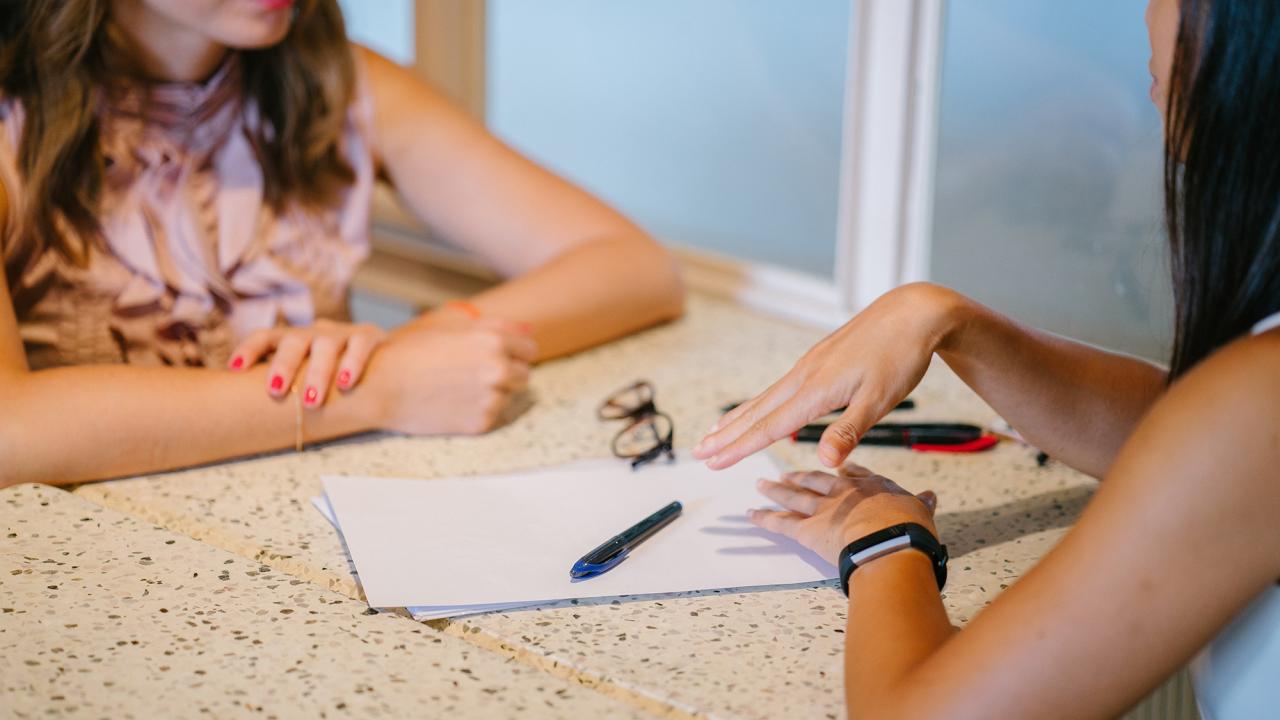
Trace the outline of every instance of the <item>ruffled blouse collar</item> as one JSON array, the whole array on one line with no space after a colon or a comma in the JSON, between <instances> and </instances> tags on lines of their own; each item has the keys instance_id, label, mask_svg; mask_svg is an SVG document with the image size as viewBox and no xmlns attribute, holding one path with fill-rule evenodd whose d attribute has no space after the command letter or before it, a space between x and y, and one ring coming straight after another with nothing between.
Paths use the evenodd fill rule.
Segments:
<instances>
[{"instance_id":1,"label":"ruffled blouse collar","mask_svg":"<svg viewBox=\"0 0 1280 720\"><path fill-rule=\"evenodd\" d=\"M149 138L163 138L184 150L193 153L207 152L222 143L235 126L241 110L243 73L239 53L231 52L211 77L201 82L157 82L151 83L123 80L106 86L103 101L103 117L117 132L121 126L130 127Z\"/></svg>"}]
</instances>

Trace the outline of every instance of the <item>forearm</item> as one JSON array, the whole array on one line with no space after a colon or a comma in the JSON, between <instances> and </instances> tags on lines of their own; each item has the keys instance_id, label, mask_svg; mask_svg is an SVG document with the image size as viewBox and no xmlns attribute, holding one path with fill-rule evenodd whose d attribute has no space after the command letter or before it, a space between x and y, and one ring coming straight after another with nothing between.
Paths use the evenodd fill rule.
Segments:
<instances>
[{"instance_id":1,"label":"forearm","mask_svg":"<svg viewBox=\"0 0 1280 720\"><path fill-rule=\"evenodd\" d=\"M951 311L951 329L942 340L937 352L958 376L1030 442L1057 459L1096 478L1102 476L1149 407L1165 389L1165 370L1133 357L1107 352L1021 325L973 301L961 299Z\"/></svg>"},{"instance_id":2,"label":"forearm","mask_svg":"<svg viewBox=\"0 0 1280 720\"><path fill-rule=\"evenodd\" d=\"M77 366L16 375L0 383L4 399L0 420L0 486L23 482L62 484L158 471L294 446L297 407L291 395L277 401L266 394L265 366L241 373L181 368L145 368L125 366ZM333 393L324 408L304 411L305 440L316 441L372 429L372 397L358 389L349 394Z\"/></svg>"},{"instance_id":3,"label":"forearm","mask_svg":"<svg viewBox=\"0 0 1280 720\"><path fill-rule=\"evenodd\" d=\"M587 242L569 249L544 265L470 299L484 314L529 323L539 347L539 360L575 352L679 316L683 310L683 289L674 259L658 245L640 236Z\"/></svg>"},{"instance_id":4,"label":"forearm","mask_svg":"<svg viewBox=\"0 0 1280 720\"><path fill-rule=\"evenodd\" d=\"M850 718L882 718L899 717L909 699L898 691L914 669L940 648L954 632L940 599L931 565L927 557L916 551L903 551L871 562L855 571L851 578L845 654L847 707Z\"/></svg>"}]
</instances>

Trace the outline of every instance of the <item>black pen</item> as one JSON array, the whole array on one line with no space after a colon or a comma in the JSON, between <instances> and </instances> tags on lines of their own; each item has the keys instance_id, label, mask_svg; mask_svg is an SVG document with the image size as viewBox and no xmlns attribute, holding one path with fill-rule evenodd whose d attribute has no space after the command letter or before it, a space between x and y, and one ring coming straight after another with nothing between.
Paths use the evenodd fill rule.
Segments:
<instances>
[{"instance_id":1,"label":"black pen","mask_svg":"<svg viewBox=\"0 0 1280 720\"><path fill-rule=\"evenodd\" d=\"M977 425L954 423L880 423L871 428L859 439L859 446L894 446L926 451L961 452L974 452L988 449L998 443L998 438ZM805 426L792 435L795 442L819 442L828 424L811 424Z\"/></svg>"},{"instance_id":2,"label":"black pen","mask_svg":"<svg viewBox=\"0 0 1280 720\"><path fill-rule=\"evenodd\" d=\"M915 409L915 402L912 398L907 398L898 403L893 409L894 411L907 410ZM722 412L729 412L738 407L741 403L739 402L734 402L726 405L721 408ZM834 410L830 414L839 414L844 412L848 408L842 407Z\"/></svg>"},{"instance_id":3,"label":"black pen","mask_svg":"<svg viewBox=\"0 0 1280 720\"><path fill-rule=\"evenodd\" d=\"M570 571L570 578L581 579L595 576L606 572L614 567L624 559L632 549L654 534L679 516L682 511L682 504L678 501L674 501L623 532L606 541L575 562Z\"/></svg>"}]
</instances>

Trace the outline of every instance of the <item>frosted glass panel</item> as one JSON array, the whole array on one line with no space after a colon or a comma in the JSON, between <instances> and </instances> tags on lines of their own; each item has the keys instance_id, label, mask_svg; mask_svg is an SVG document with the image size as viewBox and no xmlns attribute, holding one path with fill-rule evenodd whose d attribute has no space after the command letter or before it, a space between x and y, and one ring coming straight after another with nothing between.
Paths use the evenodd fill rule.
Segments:
<instances>
[{"instance_id":1,"label":"frosted glass panel","mask_svg":"<svg viewBox=\"0 0 1280 720\"><path fill-rule=\"evenodd\" d=\"M390 59L405 65L413 64L415 57L413 0L338 0L342 9L349 37L354 41L366 46Z\"/></svg>"},{"instance_id":2,"label":"frosted glass panel","mask_svg":"<svg viewBox=\"0 0 1280 720\"><path fill-rule=\"evenodd\" d=\"M1158 358L1167 353L1171 327L1166 252L1160 223L1161 135L1159 116L1149 99L1148 44L1143 23L1144 0L959 0L949 3L945 37L931 278L956 288L1034 325L1101 345Z\"/></svg>"},{"instance_id":3,"label":"frosted glass panel","mask_svg":"<svg viewBox=\"0 0 1280 720\"><path fill-rule=\"evenodd\" d=\"M805 0L802 12L792 3L767 0L490 0L488 8L488 122L494 131L517 148L604 197L662 239L831 277L833 272L842 99L850 0Z\"/></svg>"}]
</instances>

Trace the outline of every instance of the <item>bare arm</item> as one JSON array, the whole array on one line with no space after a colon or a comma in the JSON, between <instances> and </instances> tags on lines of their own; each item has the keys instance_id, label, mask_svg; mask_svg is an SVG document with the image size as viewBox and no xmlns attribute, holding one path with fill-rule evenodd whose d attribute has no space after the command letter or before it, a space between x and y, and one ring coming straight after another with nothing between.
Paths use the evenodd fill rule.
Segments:
<instances>
[{"instance_id":1,"label":"bare arm","mask_svg":"<svg viewBox=\"0 0 1280 720\"><path fill-rule=\"evenodd\" d=\"M294 446L296 424L294 398L272 399L263 392L266 368L240 373L184 368L145 368L125 366L76 366L30 373L9 369L0 378L0 397L4 398L0 419L0 486L21 482L62 484L158 471ZM363 401L371 396L358 392L337 396L322 409L305 411L305 440L311 442L373 429L373 411Z\"/></svg>"},{"instance_id":2,"label":"bare arm","mask_svg":"<svg viewBox=\"0 0 1280 720\"><path fill-rule=\"evenodd\" d=\"M824 432L818 454L827 466L837 467L855 447L860 436L917 386L936 351L966 383L1026 437L1058 459L1098 478L1104 474L1140 419L1164 389L1165 371L1141 360L1103 351L1023 326L948 289L924 283L905 286L888 293L806 353L789 373L760 395L726 415L693 452L714 468L724 468L837 408L847 406L848 410Z\"/></svg>"},{"instance_id":3,"label":"bare arm","mask_svg":"<svg viewBox=\"0 0 1280 720\"><path fill-rule=\"evenodd\" d=\"M181 368L139 368L123 366L89 366L30 372L21 342L4 272L0 272L0 487L21 482L60 484L166 469L291 446L295 443L296 410L292 399L273 400L264 394L266 367L240 374ZM374 417L373 392L339 398L321 410L307 414L307 436L312 441L372 429ZM0 229L5 228L8 212L4 183L0 181Z\"/></svg>"},{"instance_id":4,"label":"bare arm","mask_svg":"<svg viewBox=\"0 0 1280 720\"><path fill-rule=\"evenodd\" d=\"M414 212L443 236L478 255L511 280L472 299L487 315L531 323L543 358L576 351L679 315L683 308L682 286L672 257L639 228L600 201L517 154L407 70L361 48L375 103L375 148L378 159Z\"/></svg>"},{"instance_id":5,"label":"bare arm","mask_svg":"<svg viewBox=\"0 0 1280 720\"><path fill-rule=\"evenodd\" d=\"M1111 353L1025 326L966 298L958 298L951 323L954 329L941 340L937 352L959 377L1034 445L1076 469L1101 479L1144 415L1165 390L1167 371L1152 364L1126 355Z\"/></svg>"},{"instance_id":6,"label":"bare arm","mask_svg":"<svg viewBox=\"0 0 1280 720\"><path fill-rule=\"evenodd\" d=\"M1254 598L1280 578L1280 487L1273 471L1280 459L1280 409L1270 400L1280 394L1280 333L1239 341L1189 374L1157 402L1125 445L1096 497L1062 543L961 632L950 632L929 564L922 554L907 550L869 563L852 576L846 650L846 678L850 716L884 718L1117 717L1186 661ZM759 522L809 539L836 535L825 551L867 530L906 520L931 523L931 512L913 496L873 488L868 495L863 484L815 501L833 509L825 514L806 512L804 503L814 500L771 484L768 494L799 513L756 513ZM861 502L849 502L848 493L864 492Z\"/></svg>"}]
</instances>

